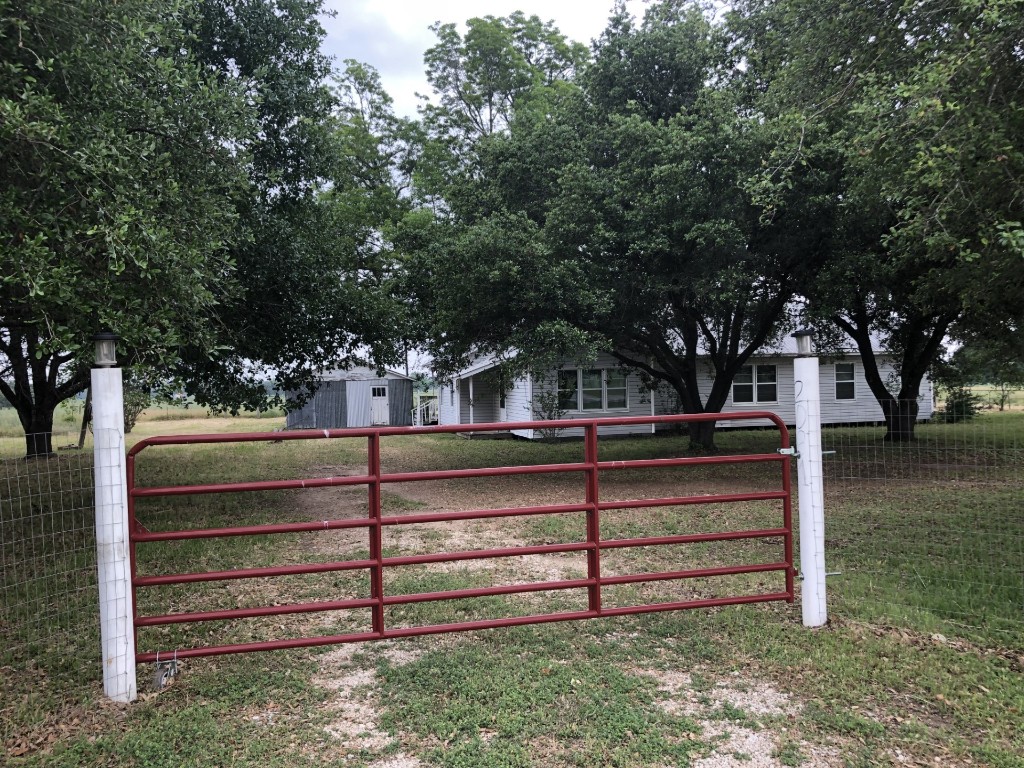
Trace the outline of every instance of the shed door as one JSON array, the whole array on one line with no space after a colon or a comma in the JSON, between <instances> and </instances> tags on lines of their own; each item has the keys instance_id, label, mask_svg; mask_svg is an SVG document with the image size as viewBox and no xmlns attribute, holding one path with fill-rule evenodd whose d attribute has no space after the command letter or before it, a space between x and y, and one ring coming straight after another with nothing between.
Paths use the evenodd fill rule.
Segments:
<instances>
[{"instance_id":1,"label":"shed door","mask_svg":"<svg viewBox=\"0 0 1024 768\"><path fill-rule=\"evenodd\" d=\"M389 412L388 389L386 385L375 385L371 387L371 398L370 405L371 425L389 425Z\"/></svg>"}]
</instances>

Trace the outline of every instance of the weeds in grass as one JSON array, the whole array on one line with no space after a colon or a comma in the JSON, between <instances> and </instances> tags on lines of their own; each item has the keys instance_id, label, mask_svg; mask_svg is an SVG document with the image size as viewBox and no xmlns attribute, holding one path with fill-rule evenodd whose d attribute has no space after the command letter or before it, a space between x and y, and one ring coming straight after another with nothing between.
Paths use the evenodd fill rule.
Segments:
<instances>
[{"instance_id":1,"label":"weeds in grass","mask_svg":"<svg viewBox=\"0 0 1024 768\"><path fill-rule=\"evenodd\" d=\"M396 667L384 662L379 667L383 701L390 702L381 721L388 729L409 732L424 744L429 761L444 766L462 765L468 754L475 752L474 766L522 765L645 766L667 761L685 765L703 745L698 739L699 726L685 718L669 716L654 704L654 687L650 680L625 673L599 657L599 647L591 647L590 653L565 656L560 643L546 644L552 633L523 629L482 635L479 640Z\"/></svg>"},{"instance_id":2,"label":"weeds in grass","mask_svg":"<svg viewBox=\"0 0 1024 768\"><path fill-rule=\"evenodd\" d=\"M789 606L738 608L488 631L433 645L409 664L365 655L376 674L380 721L405 751L433 765L685 765L712 745L693 720L666 712L655 680L637 670L688 671L691 688L727 723L751 724L750 712L712 697L717 681L731 672L770 682L804 705L799 718L777 742L775 758L784 765L808 764L806 742L838 744L849 765L877 765L896 749L920 759L954 765L970 759L998 767L1022 766L1021 625L1024 520L992 511L1022 508L1019 449L1024 413L979 415L977 437L966 441L959 425L926 425L914 450L883 444L880 429L829 429L832 444L872 448L855 462L841 454L832 459L845 479L829 499L829 560L843 574L831 580L832 625L809 633ZM325 729L331 693L315 685L318 651L305 651L190 661L174 686L129 708L101 707L92 582L69 592L66 573L87 573L91 565L85 500L62 512L58 498L72 480L58 471L51 486L33 488L30 512L11 512L10 497L0 494L0 529L5 580L13 563L21 568L16 591L5 591L0 662L0 742L11 765L361 765L382 755L341 754ZM144 451L139 460L142 485L333 475L363 471L366 441L345 439L257 446L202 446ZM327 502L332 516L365 515L366 492L359 489L331 496L273 493L151 500L139 505L140 518L152 530L321 519ZM140 547L142 573L205 570L367 557L366 538L292 535ZM160 612L367 596L370 580L361 572L206 585L144 593L140 610ZM385 471L579 461L579 443L538 444L419 436L384 440ZM369 624L363 611L149 630L140 637L147 648L351 631ZM762 526L779 511L771 504L732 504L703 510L665 508L604 515L601 536L607 538ZM525 602L502 597L389 607L388 626L441 623L573 608L574 594L542 593ZM385 586L389 595L488 586L511 572L468 567L442 570L396 569ZM664 569L760 555L756 549L644 548L613 563L624 570ZM707 468L669 476L692 488L747 487L777 480L760 469ZM529 543L580 540L582 514L526 519L514 535ZM273 419L140 422L132 439L163 431L268 431ZM661 437L602 443L602 459L668 456L685 450L685 438ZM57 606L69 641L56 649L21 632L34 606ZM392 487L382 497L390 515L434 507L428 492ZM722 450L761 452L775 439L769 432L721 432ZM662 598L673 590L706 588L685 583L623 589L620 599ZM507 506L511 489L481 481L462 485ZM52 526L26 536L22 525L38 508L53 511ZM655 473L637 473L617 479L623 491L658 481ZM436 531L417 540L426 548L445 549L445 534ZM566 491L555 480L535 487L544 498ZM459 499L437 492L447 506ZM59 530L71 520L74 536Z\"/></svg>"},{"instance_id":3,"label":"weeds in grass","mask_svg":"<svg viewBox=\"0 0 1024 768\"><path fill-rule=\"evenodd\" d=\"M774 751L772 756L778 760L782 766L793 767L802 765L806 759L797 746L792 740L785 739L779 747Z\"/></svg>"}]
</instances>

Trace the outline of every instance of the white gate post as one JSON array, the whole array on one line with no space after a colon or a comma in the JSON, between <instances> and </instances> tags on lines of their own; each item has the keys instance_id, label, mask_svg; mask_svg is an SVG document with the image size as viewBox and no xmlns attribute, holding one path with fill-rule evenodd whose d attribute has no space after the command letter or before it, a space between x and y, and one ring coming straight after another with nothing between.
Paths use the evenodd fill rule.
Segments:
<instances>
[{"instance_id":1,"label":"white gate post","mask_svg":"<svg viewBox=\"0 0 1024 768\"><path fill-rule=\"evenodd\" d=\"M827 622L824 503L822 473L819 362L812 350L812 330L801 330L792 335L797 339L798 355L794 362L795 416L797 435L800 567L802 579L802 615L804 627L819 627Z\"/></svg>"},{"instance_id":2,"label":"white gate post","mask_svg":"<svg viewBox=\"0 0 1024 768\"><path fill-rule=\"evenodd\" d=\"M92 371L96 535L104 693L108 698L121 702L135 701L137 694L136 669L133 633L133 612L129 557L127 492L122 372L116 365L114 346L117 336L105 333L96 335L96 366Z\"/></svg>"}]
</instances>

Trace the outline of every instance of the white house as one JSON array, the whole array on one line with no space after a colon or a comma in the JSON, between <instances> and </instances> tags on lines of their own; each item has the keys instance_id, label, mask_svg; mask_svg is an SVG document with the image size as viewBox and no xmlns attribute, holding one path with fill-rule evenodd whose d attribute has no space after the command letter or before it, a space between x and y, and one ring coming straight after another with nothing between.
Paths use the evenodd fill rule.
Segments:
<instances>
[{"instance_id":1,"label":"white house","mask_svg":"<svg viewBox=\"0 0 1024 768\"><path fill-rule=\"evenodd\" d=\"M638 374L623 368L611 355L601 354L591 363L584 365L567 364L543 375L527 375L510 382L504 392L493 373L501 361L489 357L481 358L441 385L439 396L439 423L443 425L532 421L551 416L543 414L543 403L557 401L562 419L586 419L600 417L665 415L678 412L674 390L663 385L652 392L645 389ZM796 354L795 340L787 337L777 347L752 356L736 377L723 412L772 411L792 425L795 419L793 364ZM846 351L841 358L820 364L821 414L822 424L882 423L885 418L865 379L862 358L854 351ZM927 378L922 382L918 421L930 420L933 411L932 384ZM601 434L649 434L655 431L654 425L604 427ZM711 365L707 363L701 377L701 393L706 397L713 383ZM762 420L738 421L719 424L732 427L763 426ZM883 354L878 357L883 378L893 373L893 367ZM528 438L540 437L536 430L511 430L514 434ZM563 437L582 435L582 430L562 430Z\"/></svg>"}]
</instances>

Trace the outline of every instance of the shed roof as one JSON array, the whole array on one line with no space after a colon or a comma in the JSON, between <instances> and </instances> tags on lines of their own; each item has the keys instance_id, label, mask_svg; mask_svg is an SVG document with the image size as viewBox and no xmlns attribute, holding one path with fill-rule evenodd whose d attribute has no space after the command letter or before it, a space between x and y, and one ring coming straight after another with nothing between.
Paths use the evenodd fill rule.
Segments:
<instances>
[{"instance_id":1,"label":"shed roof","mask_svg":"<svg viewBox=\"0 0 1024 768\"><path fill-rule=\"evenodd\" d=\"M412 377L390 369L383 369L383 375L378 374L379 369L367 366L354 366L347 369L336 369L322 373L320 379L324 381L360 381L382 379L412 380Z\"/></svg>"}]
</instances>

